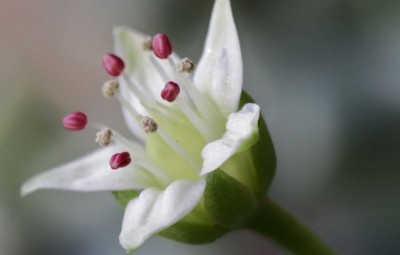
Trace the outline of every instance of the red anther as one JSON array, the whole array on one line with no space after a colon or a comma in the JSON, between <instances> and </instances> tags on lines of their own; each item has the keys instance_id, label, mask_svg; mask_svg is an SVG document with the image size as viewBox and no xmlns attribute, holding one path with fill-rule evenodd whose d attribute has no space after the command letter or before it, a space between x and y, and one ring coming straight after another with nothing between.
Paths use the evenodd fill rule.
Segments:
<instances>
[{"instance_id":1,"label":"red anther","mask_svg":"<svg viewBox=\"0 0 400 255\"><path fill-rule=\"evenodd\" d=\"M87 124L87 115L81 112L74 112L67 115L63 118L63 124L64 128L65 128L72 131L77 131L81 130L85 128Z\"/></svg>"},{"instance_id":2,"label":"red anther","mask_svg":"<svg viewBox=\"0 0 400 255\"><path fill-rule=\"evenodd\" d=\"M169 102L173 102L177 97L179 95L180 89L179 85L177 83L171 81L167 82L164 88L161 92L161 98Z\"/></svg>"},{"instance_id":3,"label":"red anther","mask_svg":"<svg viewBox=\"0 0 400 255\"><path fill-rule=\"evenodd\" d=\"M125 65L122 59L119 57L111 53L108 53L103 56L103 61L102 59L103 65L104 67L108 74L109 74L112 76L116 77L120 75L124 69Z\"/></svg>"},{"instance_id":4,"label":"red anther","mask_svg":"<svg viewBox=\"0 0 400 255\"><path fill-rule=\"evenodd\" d=\"M120 153L117 153L115 154L111 157L109 162L112 169L115 170L126 166L130 164L131 160L130 155L128 152L124 152Z\"/></svg>"},{"instance_id":5,"label":"red anther","mask_svg":"<svg viewBox=\"0 0 400 255\"><path fill-rule=\"evenodd\" d=\"M156 35L155 35L152 40L152 49L154 53L158 58L162 59L166 59L171 55L173 51L172 46L168 38L165 34L160 33Z\"/></svg>"}]
</instances>

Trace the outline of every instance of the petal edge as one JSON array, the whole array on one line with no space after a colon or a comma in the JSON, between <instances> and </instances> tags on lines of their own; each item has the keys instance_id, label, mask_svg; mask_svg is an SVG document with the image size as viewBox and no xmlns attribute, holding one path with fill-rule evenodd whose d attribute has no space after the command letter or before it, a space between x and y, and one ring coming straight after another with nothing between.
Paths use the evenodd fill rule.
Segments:
<instances>
[{"instance_id":1,"label":"petal edge","mask_svg":"<svg viewBox=\"0 0 400 255\"><path fill-rule=\"evenodd\" d=\"M34 176L26 181L21 188L21 195L25 196L39 189L54 189L80 191L124 190L141 189L148 187L154 184L150 176L145 173L142 168L134 168L131 166L114 171L112 171L109 165L109 158L115 151L115 147L111 146L98 150L86 156Z\"/></svg>"},{"instance_id":2,"label":"petal edge","mask_svg":"<svg viewBox=\"0 0 400 255\"><path fill-rule=\"evenodd\" d=\"M226 131L222 138L207 144L202 150L203 164L200 174L203 175L213 171L219 167L231 156L252 146L258 139L258 121L260 114L260 108L257 104L249 103L244 105L240 111L230 114L226 126Z\"/></svg>"},{"instance_id":3,"label":"petal edge","mask_svg":"<svg viewBox=\"0 0 400 255\"><path fill-rule=\"evenodd\" d=\"M203 194L206 183L204 179L195 182L186 180L179 180L174 182L163 191L152 188L147 189L142 192L139 197L130 201L126 208L120 236L120 244L128 251L133 251L152 235L174 224L191 212L194 207L198 204Z\"/></svg>"}]
</instances>

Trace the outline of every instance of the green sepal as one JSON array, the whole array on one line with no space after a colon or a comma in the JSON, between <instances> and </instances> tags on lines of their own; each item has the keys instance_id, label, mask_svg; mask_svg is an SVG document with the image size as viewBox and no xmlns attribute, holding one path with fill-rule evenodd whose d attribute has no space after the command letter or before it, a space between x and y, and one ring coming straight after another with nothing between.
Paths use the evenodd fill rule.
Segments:
<instances>
[{"instance_id":1,"label":"green sepal","mask_svg":"<svg viewBox=\"0 0 400 255\"><path fill-rule=\"evenodd\" d=\"M253 162L256 174L255 180L257 183L255 191L256 195L259 199L263 198L271 183L275 175L276 165L276 156L272 140L265 122L261 113L258 124L259 132L259 140L252 146L249 149ZM254 100L244 91L242 91L240 102L240 108L247 103L254 103ZM243 171L247 171L249 169L243 169Z\"/></svg>"},{"instance_id":2,"label":"green sepal","mask_svg":"<svg viewBox=\"0 0 400 255\"><path fill-rule=\"evenodd\" d=\"M128 190L130 191L112 191L112 195L113 195L115 199L122 208L122 209L126 209L125 208L130 201L135 198L138 197L139 193L138 192L133 190Z\"/></svg>"},{"instance_id":3,"label":"green sepal","mask_svg":"<svg viewBox=\"0 0 400 255\"><path fill-rule=\"evenodd\" d=\"M207 185L204 194L204 205L207 212L216 223L221 226L229 229L233 229L241 227L257 207L257 201L251 190L221 170L217 169L206 176Z\"/></svg>"},{"instance_id":4,"label":"green sepal","mask_svg":"<svg viewBox=\"0 0 400 255\"><path fill-rule=\"evenodd\" d=\"M192 244L202 244L212 242L220 237L227 232L227 230L217 225L213 226L203 224L187 222L182 220L168 228L158 233L158 235L177 241Z\"/></svg>"}]
</instances>

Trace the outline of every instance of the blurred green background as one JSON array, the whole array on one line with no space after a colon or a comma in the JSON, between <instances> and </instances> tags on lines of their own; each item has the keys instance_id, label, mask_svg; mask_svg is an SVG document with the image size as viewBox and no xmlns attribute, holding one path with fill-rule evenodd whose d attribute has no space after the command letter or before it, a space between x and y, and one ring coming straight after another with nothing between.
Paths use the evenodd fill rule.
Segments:
<instances>
[{"instance_id":1,"label":"blurred green background","mask_svg":"<svg viewBox=\"0 0 400 255\"><path fill-rule=\"evenodd\" d=\"M332 246L340 254L400 254L400 191L399 186L400 148L400 1L322 0L277 1L267 0L232 0L233 10L241 42L244 65L244 87L261 106L276 147L278 159L277 175L270 191L270 195L295 214ZM197 60L201 53L213 1L209 0L55 1L48 0L28 1L0 0L0 163L0 255L28 255L125 254L118 242L122 213L109 192L81 193L54 191L41 191L22 199L18 193L22 182L34 174L77 157L96 148L91 131L72 133L62 130L60 120L64 114L77 110L85 111L94 119L114 127L128 135L117 103L103 99L99 89L106 76L101 65L101 56L112 49L112 26L125 25L150 34L161 32L168 34L178 54ZM138 250L138 254L287 254L271 243L247 231L236 231L211 244L198 246L180 244L155 236Z\"/></svg>"}]
</instances>

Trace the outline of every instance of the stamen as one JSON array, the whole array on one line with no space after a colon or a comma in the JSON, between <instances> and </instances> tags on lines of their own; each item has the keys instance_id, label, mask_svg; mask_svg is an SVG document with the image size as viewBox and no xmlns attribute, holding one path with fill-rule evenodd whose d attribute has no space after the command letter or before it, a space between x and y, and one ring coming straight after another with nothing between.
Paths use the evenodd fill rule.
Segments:
<instances>
[{"instance_id":1,"label":"stamen","mask_svg":"<svg viewBox=\"0 0 400 255\"><path fill-rule=\"evenodd\" d=\"M197 171L201 166L195 163L195 161L191 155L187 153L187 152L184 148L165 132L162 128L158 127L157 132L160 136L170 147L172 149L185 160L187 161L194 171ZM148 158L146 152L141 148L134 143L125 138L114 130L112 132L113 134L112 139L118 144L123 146L127 149L131 149L135 151L135 154L143 159ZM107 129L107 127L102 124L95 122L90 122L87 124L98 130Z\"/></svg>"},{"instance_id":2,"label":"stamen","mask_svg":"<svg viewBox=\"0 0 400 255\"><path fill-rule=\"evenodd\" d=\"M180 64L175 64L174 60L170 57L169 56L168 61L170 67L174 73L176 78L181 84L184 91L188 96L191 102L199 111L200 112L205 109L201 107L201 98L198 94L194 94L193 90L195 89L193 85L185 74L185 73L178 72L178 65Z\"/></svg>"},{"instance_id":3,"label":"stamen","mask_svg":"<svg viewBox=\"0 0 400 255\"><path fill-rule=\"evenodd\" d=\"M175 100L179 94L180 90L180 88L178 84L174 82L170 81L168 82L167 82L164 88L161 93L162 100L163 99L167 101L170 102L176 101Z\"/></svg>"},{"instance_id":4,"label":"stamen","mask_svg":"<svg viewBox=\"0 0 400 255\"><path fill-rule=\"evenodd\" d=\"M140 125L146 133L146 129L153 130L153 132L159 131L159 128L157 123L153 120L155 124L152 128L148 127L145 128L144 129L142 121L147 117L144 117L139 113L136 111L136 109L131 106L123 96L119 95L119 93L117 93L116 96L119 101L121 104L121 105L125 106L125 110L126 108L132 116L138 121ZM147 105L144 106L151 112L153 110ZM162 113L162 111L159 111L159 113ZM150 118L150 119L152 118L148 117L146 118Z\"/></svg>"},{"instance_id":5,"label":"stamen","mask_svg":"<svg viewBox=\"0 0 400 255\"><path fill-rule=\"evenodd\" d=\"M147 116L144 116L141 122L141 126L143 129L145 133L154 133L156 132L158 128L158 124L151 118Z\"/></svg>"},{"instance_id":6,"label":"stamen","mask_svg":"<svg viewBox=\"0 0 400 255\"><path fill-rule=\"evenodd\" d=\"M131 160L129 152L123 152L121 153L117 153L113 155L110 159L109 164L110 162L110 167L114 170L124 167L130 164L131 162Z\"/></svg>"},{"instance_id":7,"label":"stamen","mask_svg":"<svg viewBox=\"0 0 400 255\"><path fill-rule=\"evenodd\" d=\"M108 74L115 77L119 76L121 74L125 67L125 65L122 59L115 55L111 53L110 53L103 55L103 61L102 59L103 65Z\"/></svg>"},{"instance_id":8,"label":"stamen","mask_svg":"<svg viewBox=\"0 0 400 255\"><path fill-rule=\"evenodd\" d=\"M166 185L172 181L170 177L158 167L156 165L150 157L149 159L147 152L140 146L136 143L132 141L127 139L116 131L109 128L98 122L88 121L87 126L89 126L100 131L110 129L112 133L111 139L118 145L122 147L126 150L135 151L135 157L131 157L134 161L135 165L141 166L148 170L151 175L157 176L158 182L159 180L161 184Z\"/></svg>"},{"instance_id":9,"label":"stamen","mask_svg":"<svg viewBox=\"0 0 400 255\"><path fill-rule=\"evenodd\" d=\"M152 110L157 110L159 114L163 112L164 108L157 104L156 104L154 99L141 91L138 88L127 74L123 72L122 77L134 95L136 95L148 112L152 113ZM189 163L192 167L195 172L200 166L194 162L196 161L187 153L185 149L167 134L162 128L158 127L157 132L164 141L179 155ZM138 120L143 117L131 105L123 96L118 93L114 93L116 97L123 106ZM113 140L120 144L124 145L127 148L131 148L134 144L117 133L113 130ZM190 119L195 119L192 123L199 123L199 120L192 110L189 115L189 107L182 107L185 109L184 112L188 117ZM99 130L106 127L98 123L91 122L91 125L95 128ZM157 67L157 60L150 58L154 62ZM147 154L143 151L142 157ZM134 153L137 154L136 148ZM197 126L198 124L194 124Z\"/></svg>"},{"instance_id":10,"label":"stamen","mask_svg":"<svg viewBox=\"0 0 400 255\"><path fill-rule=\"evenodd\" d=\"M82 130L86 127L87 123L87 115L82 112L74 112L67 115L63 118L63 127L71 131L77 131Z\"/></svg>"},{"instance_id":11,"label":"stamen","mask_svg":"<svg viewBox=\"0 0 400 255\"><path fill-rule=\"evenodd\" d=\"M111 129L106 128L96 133L96 137L95 142L99 144L101 146L106 146L110 144L111 138L113 134Z\"/></svg>"},{"instance_id":12,"label":"stamen","mask_svg":"<svg viewBox=\"0 0 400 255\"><path fill-rule=\"evenodd\" d=\"M102 92L104 97L108 98L112 97L115 93L119 86L119 84L117 80L109 80L104 83L102 87Z\"/></svg>"},{"instance_id":13,"label":"stamen","mask_svg":"<svg viewBox=\"0 0 400 255\"><path fill-rule=\"evenodd\" d=\"M153 37L152 44L152 49L155 55L161 59L166 59L171 55L173 51L172 46L168 38L165 34L159 33Z\"/></svg>"},{"instance_id":14,"label":"stamen","mask_svg":"<svg viewBox=\"0 0 400 255\"><path fill-rule=\"evenodd\" d=\"M179 155L189 163L189 164L195 171L201 167L194 163L194 159L186 151L186 150L171 137L160 127L159 128L157 123L157 132L160 136L170 147L172 149ZM141 153L141 157L147 157L145 152L139 148L136 146L132 143L121 135L113 131L113 139L117 142L123 145L128 148L133 148L136 152L140 149ZM127 106L127 110L137 119L141 117L135 110L134 108L129 105L123 97L116 94L118 99L125 105ZM99 123L90 122L90 125L95 128L100 130L105 127ZM142 117L145 118L147 117Z\"/></svg>"},{"instance_id":15,"label":"stamen","mask_svg":"<svg viewBox=\"0 0 400 255\"><path fill-rule=\"evenodd\" d=\"M200 93L194 93L195 87L186 85L191 82L187 79L186 75L182 73L178 73L175 65L173 60L170 56L167 60L175 73L176 77L181 81L187 81L185 85L186 86L182 86L184 94L177 100L178 107L198 129L202 135L206 140L215 140L217 137L212 131L206 124L204 120L199 116L199 113L208 116L207 113L212 112L214 108L207 108L203 101ZM165 71L161 66L158 60L151 56L150 60L161 76L165 79L167 79ZM197 107L198 111L197 111L192 107ZM204 112L200 111L204 109ZM212 120L207 119L208 121Z\"/></svg>"},{"instance_id":16,"label":"stamen","mask_svg":"<svg viewBox=\"0 0 400 255\"><path fill-rule=\"evenodd\" d=\"M182 73L189 73L193 72L194 68L194 64L189 58L185 57L178 63L177 67L179 72Z\"/></svg>"},{"instance_id":17,"label":"stamen","mask_svg":"<svg viewBox=\"0 0 400 255\"><path fill-rule=\"evenodd\" d=\"M142 44L143 50L152 50L152 38L150 37L148 38L146 38L143 42Z\"/></svg>"},{"instance_id":18,"label":"stamen","mask_svg":"<svg viewBox=\"0 0 400 255\"><path fill-rule=\"evenodd\" d=\"M133 142L127 139L114 130L110 130L112 131L112 135L111 139L119 145L124 147L127 149L132 149L136 150L137 148ZM89 124L87 125L99 131L105 130L110 128L100 123L91 121L87 123Z\"/></svg>"},{"instance_id":19,"label":"stamen","mask_svg":"<svg viewBox=\"0 0 400 255\"><path fill-rule=\"evenodd\" d=\"M206 122L213 123L221 123L218 126L224 127L225 126L222 120L224 119L223 116L220 116L219 111L214 110L216 106L209 100L202 95L196 86L192 82L185 73L178 72L179 64L175 64L175 61L169 56L168 60L170 68L174 71L176 77L179 81L181 85L182 89L189 97L189 98L194 104L198 111L197 111ZM219 133L225 131L224 129L216 131Z\"/></svg>"}]
</instances>

